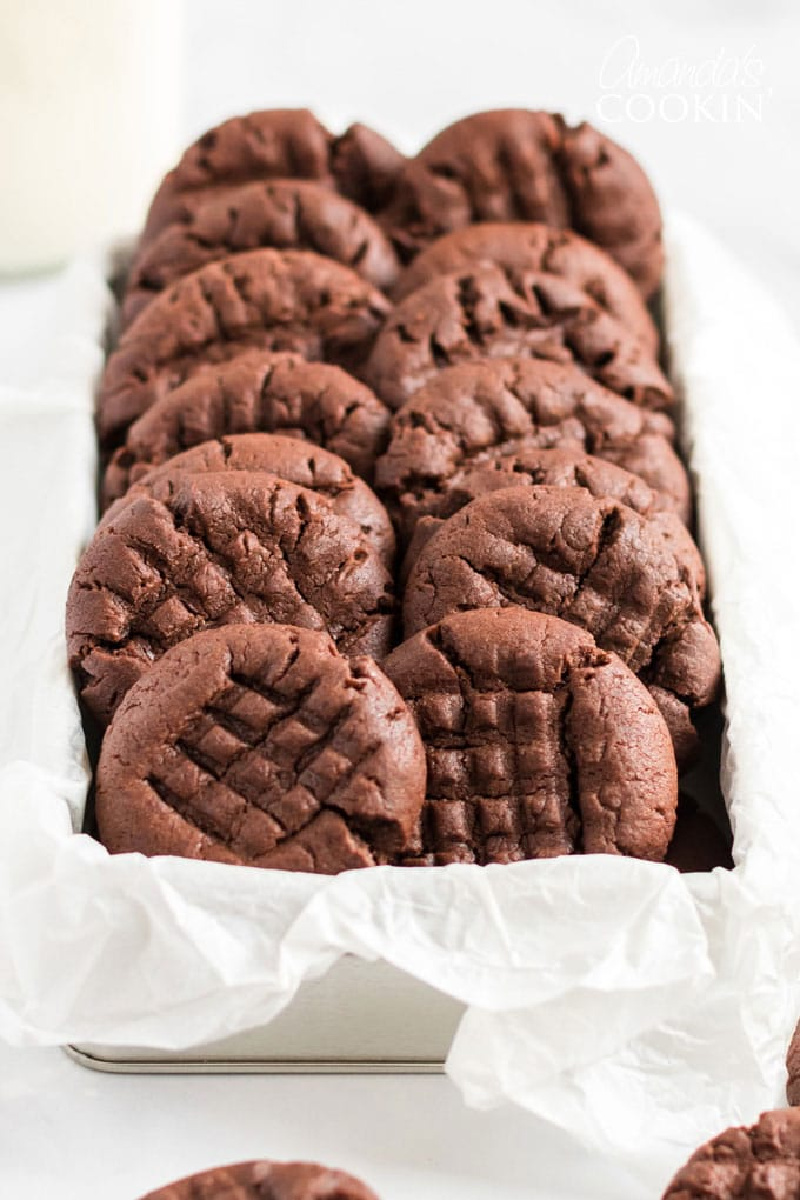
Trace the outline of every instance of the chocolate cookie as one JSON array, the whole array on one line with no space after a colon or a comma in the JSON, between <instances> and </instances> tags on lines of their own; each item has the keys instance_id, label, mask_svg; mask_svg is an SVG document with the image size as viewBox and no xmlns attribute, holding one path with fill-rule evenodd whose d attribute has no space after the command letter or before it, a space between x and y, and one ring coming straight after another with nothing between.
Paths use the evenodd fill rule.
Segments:
<instances>
[{"instance_id":1,"label":"chocolate cookie","mask_svg":"<svg viewBox=\"0 0 800 1200\"><path fill-rule=\"evenodd\" d=\"M280 180L255 182L200 195L195 202L187 206L182 219L166 227L137 253L130 268L122 310L122 325L127 326L152 299L174 281L211 262L239 253L263 247L313 250L351 268L376 288L387 289L394 283L398 269L397 257L385 234L365 211L321 184L308 181Z\"/></svg>"},{"instance_id":2,"label":"chocolate cookie","mask_svg":"<svg viewBox=\"0 0 800 1200\"><path fill-rule=\"evenodd\" d=\"M476 499L501 489L519 485L582 488L598 499L612 499L646 517L660 527L662 535L671 546L676 557L696 581L700 595L704 597L706 584L704 564L698 549L685 525L671 509L665 497L649 488L640 477L604 460L569 449L544 449L528 443L519 445L513 450L483 455L480 464L472 464L451 477L443 494L437 515L423 517L417 523L406 555L407 571L425 544L448 518Z\"/></svg>"},{"instance_id":3,"label":"chocolate cookie","mask_svg":"<svg viewBox=\"0 0 800 1200\"><path fill-rule=\"evenodd\" d=\"M541 224L488 222L457 230L431 244L403 271L392 292L394 299L398 301L439 275L471 271L476 266L494 264L509 272L537 272L562 277L589 295L599 307L620 321L653 353L658 349L658 333L642 297L631 278L606 252L573 232Z\"/></svg>"},{"instance_id":4,"label":"chocolate cookie","mask_svg":"<svg viewBox=\"0 0 800 1200\"><path fill-rule=\"evenodd\" d=\"M668 730L645 688L617 657L598 648L590 635L559 619L513 606L456 613L410 638L388 656L384 668L413 711L426 747L428 779L417 857L405 861L435 865L457 862L501 863L577 852L626 854L661 861L673 832L677 799L677 774Z\"/></svg>"},{"instance_id":5,"label":"chocolate cookie","mask_svg":"<svg viewBox=\"0 0 800 1200\"><path fill-rule=\"evenodd\" d=\"M558 616L589 631L601 647L615 653L648 684L669 692L686 707L704 706L713 700L720 681L720 656L715 634L703 615L697 580L657 523L614 500L597 500L587 490L531 486L502 489L472 502L444 523L421 551L410 572L405 592L404 619L407 637L453 613L470 608L494 608L514 604Z\"/></svg>"},{"instance_id":6,"label":"chocolate cookie","mask_svg":"<svg viewBox=\"0 0 800 1200\"><path fill-rule=\"evenodd\" d=\"M701 752L701 740L693 722L690 710L682 698L669 689L650 683L648 688L660 711L670 731L677 763L681 772L688 770L695 764Z\"/></svg>"},{"instance_id":7,"label":"chocolate cookie","mask_svg":"<svg viewBox=\"0 0 800 1200\"><path fill-rule=\"evenodd\" d=\"M128 328L106 364L98 395L98 431L104 446L116 440L158 394L186 378L200 364L227 361L246 348L297 351L305 359L329 361L346 368L362 364L391 306L383 295L347 267L308 251L260 249L215 262L176 282L157 296Z\"/></svg>"},{"instance_id":8,"label":"chocolate cookie","mask_svg":"<svg viewBox=\"0 0 800 1200\"><path fill-rule=\"evenodd\" d=\"M122 506L139 496L148 495L163 499L174 489L177 477L183 474L223 473L228 471L263 472L311 490L329 500L333 511L354 521L377 550L390 571L394 567L395 539L391 521L386 510L372 490L336 455L292 437L257 433L236 435L202 443L173 457L142 475L121 498L114 502L100 521L100 526L113 523Z\"/></svg>"},{"instance_id":9,"label":"chocolate cookie","mask_svg":"<svg viewBox=\"0 0 800 1200\"><path fill-rule=\"evenodd\" d=\"M454 478L493 461L497 454L522 452L528 447L566 447L586 451L640 476L684 521L689 517L690 491L686 473L670 443L674 428L666 415L647 412L621 400L576 369L538 360L517 359L474 363L443 370L416 393L392 418L390 446L376 464L375 483L406 541L420 517L441 514Z\"/></svg>"},{"instance_id":10,"label":"chocolate cookie","mask_svg":"<svg viewBox=\"0 0 800 1200\"><path fill-rule=\"evenodd\" d=\"M266 1161L254 1161L217 1168L182 1179L148 1194L141 1200L378 1200L375 1194L361 1182L347 1173L308 1163L277 1163Z\"/></svg>"},{"instance_id":11,"label":"chocolate cookie","mask_svg":"<svg viewBox=\"0 0 800 1200\"><path fill-rule=\"evenodd\" d=\"M392 199L397 179L407 160L405 156L386 138L370 127L358 122L353 124L341 135L333 139L330 155L331 169L338 190L370 213L380 213Z\"/></svg>"},{"instance_id":12,"label":"chocolate cookie","mask_svg":"<svg viewBox=\"0 0 800 1200\"><path fill-rule=\"evenodd\" d=\"M648 178L634 157L586 121L574 127L565 126L560 162L569 198L572 226L585 237L601 246L630 274L645 297L652 297L660 285L664 260L661 213L657 197Z\"/></svg>"},{"instance_id":13,"label":"chocolate cookie","mask_svg":"<svg viewBox=\"0 0 800 1200\"><path fill-rule=\"evenodd\" d=\"M514 356L541 358L575 365L614 392L644 408L662 411L673 407L674 393L651 353L627 327L603 310L588 294L564 278L542 272L509 270L489 265L436 277L399 302L378 335L362 376L391 408L398 408L436 373L449 366L481 359Z\"/></svg>"},{"instance_id":14,"label":"chocolate cookie","mask_svg":"<svg viewBox=\"0 0 800 1200\"><path fill-rule=\"evenodd\" d=\"M334 365L307 362L297 355L244 350L222 364L199 366L182 381L165 370L154 377L148 396L139 396L145 411L127 430L124 443L111 455L102 484L104 505L119 497L144 473L182 451L203 442L231 434L255 432L278 432L324 447L345 460L360 476L372 479L375 458L387 443L390 415L386 408L367 387Z\"/></svg>"},{"instance_id":15,"label":"chocolate cookie","mask_svg":"<svg viewBox=\"0 0 800 1200\"><path fill-rule=\"evenodd\" d=\"M728 1129L699 1148L673 1178L663 1195L662 1200L792 1200L800 1194L800 1112L790 1108L762 1114L756 1124L750 1127L734 1127Z\"/></svg>"},{"instance_id":16,"label":"chocolate cookie","mask_svg":"<svg viewBox=\"0 0 800 1200\"><path fill-rule=\"evenodd\" d=\"M390 646L393 606L391 578L377 550L355 522L334 512L329 501L309 490L268 475L233 471L222 474L180 475L168 497L141 496L122 506L114 519L98 529L78 565L70 587L67 606L68 655L82 700L100 723L107 723L127 690L165 650L206 627L242 623L290 624L328 631L344 653L367 653L381 659Z\"/></svg>"},{"instance_id":17,"label":"chocolate cookie","mask_svg":"<svg viewBox=\"0 0 800 1200\"><path fill-rule=\"evenodd\" d=\"M234 625L198 634L174 647L128 692L103 740L96 778L96 810L100 838L110 851L167 854L247 865L332 874L385 862L407 845L418 820L425 791L425 755L411 714L391 683L369 657L345 658L327 635L285 625Z\"/></svg>"},{"instance_id":18,"label":"chocolate cookie","mask_svg":"<svg viewBox=\"0 0 800 1200\"><path fill-rule=\"evenodd\" d=\"M787 1098L791 1106L800 1106L800 1022L794 1032L787 1053L786 1062L788 1075L787 1088Z\"/></svg>"},{"instance_id":19,"label":"chocolate cookie","mask_svg":"<svg viewBox=\"0 0 800 1200\"><path fill-rule=\"evenodd\" d=\"M437 237L480 221L538 221L556 227L570 227L601 246L632 275L643 295L650 296L659 284L663 262L660 207L647 177L633 157L586 122L571 128L560 115L511 108L471 115L444 129L402 168L394 183L394 198L383 218L401 252L409 259Z\"/></svg>"},{"instance_id":20,"label":"chocolate cookie","mask_svg":"<svg viewBox=\"0 0 800 1200\"><path fill-rule=\"evenodd\" d=\"M230 119L209 130L187 149L177 165L165 177L152 200L141 242L147 242L170 223L182 220L193 198L216 188L261 180L294 178L320 181L370 210L384 206L391 194L395 177L406 159L383 137L364 125L355 125L337 139L306 109L279 109L254 112Z\"/></svg>"}]
</instances>

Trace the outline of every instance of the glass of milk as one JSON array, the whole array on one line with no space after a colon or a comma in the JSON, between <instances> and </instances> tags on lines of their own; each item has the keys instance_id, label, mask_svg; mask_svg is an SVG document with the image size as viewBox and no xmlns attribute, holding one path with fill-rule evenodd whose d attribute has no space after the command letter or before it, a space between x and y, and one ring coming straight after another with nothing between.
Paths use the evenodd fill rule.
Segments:
<instances>
[{"instance_id":1,"label":"glass of milk","mask_svg":"<svg viewBox=\"0 0 800 1200\"><path fill-rule=\"evenodd\" d=\"M0 0L0 276L20 275L54 268L82 250L107 245L135 234L142 222L149 199L161 175L176 161L180 141L182 86L182 0Z\"/></svg>"}]
</instances>

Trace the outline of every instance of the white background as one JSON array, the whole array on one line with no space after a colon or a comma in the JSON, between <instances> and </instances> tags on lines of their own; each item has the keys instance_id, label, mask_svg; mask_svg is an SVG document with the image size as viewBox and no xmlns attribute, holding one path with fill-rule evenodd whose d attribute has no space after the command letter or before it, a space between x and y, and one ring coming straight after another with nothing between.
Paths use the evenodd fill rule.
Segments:
<instances>
[{"instance_id":1,"label":"white background","mask_svg":"<svg viewBox=\"0 0 800 1200\"><path fill-rule=\"evenodd\" d=\"M262 0L191 0L187 22L184 129L187 139L222 117L254 107L309 105L335 130L362 118L411 151L445 122L469 110L510 105L554 108L598 122L599 103L614 118L605 129L640 155L666 204L678 204L704 219L798 314L800 303L797 134L800 117L800 6L790 0L674 0L668 5L584 0L560 3L349 0L266 2ZM466 1110L447 1080L414 1078L118 1078L89 1074L53 1050L0 1050L0 1194L40 1200L57 1193L63 1200L127 1200L177 1175L227 1160L253 1156L314 1157L361 1172L386 1200L537 1197L630 1198L649 1194L612 1164L594 1162L563 1137L514 1110L479 1115ZM35 378L54 305L51 278L0 287L0 382ZM638 66L658 74L639 84L622 75L621 38L638 39ZM712 59L719 64L709 84L672 83L675 69L694 68L708 76ZM742 83L745 58L756 87Z\"/></svg>"},{"instance_id":2,"label":"white background","mask_svg":"<svg viewBox=\"0 0 800 1200\"><path fill-rule=\"evenodd\" d=\"M559 109L572 118L599 121L598 105L613 119L603 128L641 157L664 202L679 205L707 221L797 308L800 256L798 129L800 125L800 7L795 0L601 0L326 0L295 0L277 5L250 0L191 0L186 121L191 134L234 112L270 105L309 105L337 129L357 118L371 124L411 152L451 119L480 108L514 106ZM632 86L618 78L629 59L619 41L637 38L640 66L658 73L657 85ZM727 81L748 54L761 86ZM698 87L670 83L677 65L699 68ZM761 104L761 121L748 117L736 99ZM704 83L710 61L722 59L710 85ZM729 120L703 118L702 111L721 117L725 101ZM694 119L696 102L706 105Z\"/></svg>"}]
</instances>

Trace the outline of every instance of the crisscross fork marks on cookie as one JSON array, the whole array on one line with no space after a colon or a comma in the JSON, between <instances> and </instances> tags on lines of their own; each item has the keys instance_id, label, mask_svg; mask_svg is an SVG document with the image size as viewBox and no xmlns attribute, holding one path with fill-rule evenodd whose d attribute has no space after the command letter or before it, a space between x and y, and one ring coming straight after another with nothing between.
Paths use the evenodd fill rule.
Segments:
<instances>
[{"instance_id":1,"label":"crisscross fork marks on cookie","mask_svg":"<svg viewBox=\"0 0 800 1200\"><path fill-rule=\"evenodd\" d=\"M598 648L588 634L559 619L516 606L455 613L410 638L388 657L385 668L416 716L429 762L427 791L417 843L403 859L407 863L504 862L583 851L633 854L662 859L672 831L677 800L677 776L668 729L644 687L617 657Z\"/></svg>"},{"instance_id":2,"label":"crisscross fork marks on cookie","mask_svg":"<svg viewBox=\"0 0 800 1200\"><path fill-rule=\"evenodd\" d=\"M145 403L145 409L127 432L125 444L114 452L104 480L105 502L118 498L151 467L162 465L167 459L210 440L255 433L291 435L339 454L358 474L371 479L375 456L384 449L388 431L389 412L368 388L337 367L328 364L308 363L295 354L241 349L223 364L201 366L166 394Z\"/></svg>"},{"instance_id":3,"label":"crisscross fork marks on cookie","mask_svg":"<svg viewBox=\"0 0 800 1200\"><path fill-rule=\"evenodd\" d=\"M327 635L289 626L230 625L200 633L168 651L129 692L104 739L98 771L98 825L109 849L169 853L289 869L331 872L385 861L408 843L424 798L424 754L412 717L396 690L369 657L344 658Z\"/></svg>"},{"instance_id":4,"label":"crisscross fork marks on cookie","mask_svg":"<svg viewBox=\"0 0 800 1200\"><path fill-rule=\"evenodd\" d=\"M334 810L357 836L358 821L335 806L335 794L348 785L361 760L378 750L376 742L360 748L357 756L352 755L353 738L347 727L353 716L353 693L344 692L338 711L314 712L314 701L323 678L318 675L300 689L287 694L276 687L257 686L239 676L192 720L168 751L163 764L154 766L151 778L179 802L178 811L201 828L225 841L236 854L253 855L252 837L256 828L263 839L273 834L273 844L307 829L324 809ZM210 786L215 802L215 828L201 799ZM250 841L244 845L237 844L248 829ZM230 808L239 801L241 811L234 817ZM223 808L218 802L223 790L227 800Z\"/></svg>"},{"instance_id":5,"label":"crisscross fork marks on cookie","mask_svg":"<svg viewBox=\"0 0 800 1200\"><path fill-rule=\"evenodd\" d=\"M513 276L529 271L561 278L587 294L602 309L625 324L649 350L656 350L658 339L654 323L638 290L628 274L608 254L571 231L523 220L511 222L490 221L471 225L448 234L428 246L402 273L393 290L393 296L397 302L440 275L469 271L480 265L494 264Z\"/></svg>"},{"instance_id":6,"label":"crisscross fork marks on cookie","mask_svg":"<svg viewBox=\"0 0 800 1200\"><path fill-rule=\"evenodd\" d=\"M325 255L355 270L377 288L392 285L397 273L397 260L390 243L378 225L362 210L320 183L295 179L236 183L201 195L188 202L177 220L140 249L130 268L122 316L126 326L166 286L213 261L259 247L309 250Z\"/></svg>"},{"instance_id":7,"label":"crisscross fork marks on cookie","mask_svg":"<svg viewBox=\"0 0 800 1200\"><path fill-rule=\"evenodd\" d=\"M570 702L569 681L566 669L552 689L500 687L477 681L466 659L435 628L425 635L451 668L459 693L432 693L412 704L428 754L428 799L423 814L423 844L427 852L457 861L499 862L569 853L573 849L578 826L577 809L570 811L578 791L570 757L563 753Z\"/></svg>"},{"instance_id":8,"label":"crisscross fork marks on cookie","mask_svg":"<svg viewBox=\"0 0 800 1200\"><path fill-rule=\"evenodd\" d=\"M599 307L587 292L560 278L533 271L518 271L490 265L476 265L470 272L437 276L401 301L379 332L363 375L390 407L397 409L441 369L478 359L517 356L539 358L577 367L618 394L648 409L667 410L674 404L674 394L652 353L626 326Z\"/></svg>"},{"instance_id":9,"label":"crisscross fork marks on cookie","mask_svg":"<svg viewBox=\"0 0 800 1200\"><path fill-rule=\"evenodd\" d=\"M237 434L196 445L143 474L106 511L101 520L103 527L113 523L122 508L140 496L149 496L159 500L172 496L180 476L245 472L269 475L311 490L325 499L335 513L353 520L373 543L388 567L394 563L395 536L389 515L372 490L338 456L298 438L268 433Z\"/></svg>"},{"instance_id":10,"label":"crisscross fork marks on cookie","mask_svg":"<svg viewBox=\"0 0 800 1200\"><path fill-rule=\"evenodd\" d=\"M561 488L535 486L501 489L473 501L441 525L422 549L408 576L404 607L406 633L411 634L457 610L515 604L561 617L588 630L646 680L672 691L691 705L709 704L717 689L720 672L719 650L713 631L703 617L699 581L691 575L691 562L665 538L659 523L616 502Z\"/></svg>"},{"instance_id":11,"label":"crisscross fork marks on cookie","mask_svg":"<svg viewBox=\"0 0 800 1200\"><path fill-rule=\"evenodd\" d=\"M412 536L415 523L423 515L437 515L454 477L498 454L534 447L585 450L636 474L668 500L670 506L685 522L691 509L687 474L670 443L675 431L669 418L637 407L610 392L573 367L536 359L492 359L447 368L424 384L392 417L388 451L376 462L376 484L407 540Z\"/></svg>"},{"instance_id":12,"label":"crisscross fork marks on cookie","mask_svg":"<svg viewBox=\"0 0 800 1200\"><path fill-rule=\"evenodd\" d=\"M107 721L126 687L147 668L148 661L204 626L225 623L285 623L329 631L343 648L383 656L390 641L393 605L391 578L379 552L355 520L333 512L328 502L312 492L267 475L244 472L179 476L171 493L160 500L145 496L134 500L97 531L75 574L68 603L68 632L71 664L77 673L84 696L100 720Z\"/></svg>"},{"instance_id":13,"label":"crisscross fork marks on cookie","mask_svg":"<svg viewBox=\"0 0 800 1200\"><path fill-rule=\"evenodd\" d=\"M113 441L153 403L160 376L170 375L185 379L194 366L227 358L246 347L300 352L305 359L322 359L355 369L364 362L391 306L384 296L351 269L310 251L260 249L208 264L162 291L126 330L106 364L98 395L98 428L105 445Z\"/></svg>"}]
</instances>

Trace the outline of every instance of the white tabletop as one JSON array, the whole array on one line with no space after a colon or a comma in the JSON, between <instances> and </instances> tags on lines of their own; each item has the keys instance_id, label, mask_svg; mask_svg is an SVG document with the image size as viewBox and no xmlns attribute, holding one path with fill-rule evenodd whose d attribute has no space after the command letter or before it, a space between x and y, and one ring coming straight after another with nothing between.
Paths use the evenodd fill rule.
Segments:
<instances>
[{"instance_id":1,"label":"white tabletop","mask_svg":"<svg viewBox=\"0 0 800 1200\"><path fill-rule=\"evenodd\" d=\"M16 1050L0 1047L0 1194L34 1200L56 1195L62 1200L129 1200L168 1180L221 1163L257 1157L316 1160L360 1174L384 1200L528 1200L532 1196L568 1200L630 1200L647 1194L611 1164L600 1164L563 1135L511 1108L480 1114L465 1108L453 1086L443 1077L112 1076L87 1071L55 1049Z\"/></svg>"},{"instance_id":2,"label":"white tabletop","mask_svg":"<svg viewBox=\"0 0 800 1200\"><path fill-rule=\"evenodd\" d=\"M796 313L800 312L800 231L797 224L798 165L794 132L800 111L800 89L795 62L800 14L793 0L730 7L710 0L678 0L656 16L631 0L609 6L581 0L559 6L522 0L494 0L490 7L414 0L395 5L346 0L266 5L250 0L192 0L188 23L186 138L224 116L258 106L309 104L335 128L362 117L410 150L443 123L464 111L508 105L555 108L594 120L608 112L607 131L641 155L665 200L698 214L759 273ZM442 1077L129 1077L94 1074L70 1062L59 1049L0 1049L0 1195L39 1200L57 1194L61 1200L128 1200L172 1178L227 1161L257 1156L316 1159L360 1173L385 1200L541 1197L624 1200L658 1194L613 1164L599 1161L560 1133L515 1109L480 1114L466 1109L451 1083ZM0 287L0 384L35 382L55 314L57 279L45 277ZM680 66L746 59L761 62L755 91L717 74L706 87L669 83ZM618 39L633 35L639 41L638 67L658 71L642 84L620 79Z\"/></svg>"}]
</instances>

